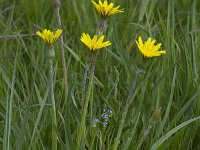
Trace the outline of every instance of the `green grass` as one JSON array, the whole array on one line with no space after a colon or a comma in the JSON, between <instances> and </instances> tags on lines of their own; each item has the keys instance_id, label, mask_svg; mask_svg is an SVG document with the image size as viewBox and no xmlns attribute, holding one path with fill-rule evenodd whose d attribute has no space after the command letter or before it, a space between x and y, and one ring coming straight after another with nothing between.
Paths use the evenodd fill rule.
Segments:
<instances>
[{"instance_id":1,"label":"green grass","mask_svg":"<svg viewBox=\"0 0 200 150\"><path fill-rule=\"evenodd\" d=\"M140 35L145 39L152 37L162 44L162 48L168 52L160 57L152 58L147 60L133 95L134 100L129 109L118 147L121 150L135 150L142 140L141 150L153 149L166 150L200 150L200 96L199 92L200 84L199 78L200 34L200 1L156 0L119 0L112 0L124 9L124 13L117 14L109 18L108 27L105 33L106 39L112 41L112 46L102 49L98 56L96 66L94 84L92 88L92 99L88 109L86 120L86 133L80 145L82 149L112 149L117 133L122 114L131 85L142 57L134 40ZM23 150L51 149L52 132L51 103L48 97L49 93L48 85L49 79L49 66L46 54L48 47L40 38L34 35L36 31L44 28L57 29L57 19L52 0L0 0L0 7L0 149L7 150L14 149ZM80 126L83 107L82 91L85 66L89 59L89 53L80 40L81 32L87 32L92 35L96 34L96 29L99 18L90 0L61 0L61 17L64 31L65 55L68 73L68 83L69 91L67 101L65 105L63 75L59 40L55 45L56 53L55 62L55 96L57 115L57 133L58 149L66 149L73 150L78 146L76 142L78 127ZM100 117L105 108L113 111L113 115L109 119L105 129L100 122L96 127L92 127L92 118ZM160 116L151 123L152 116L158 107L162 107ZM144 139L144 134L150 124L152 128ZM31 36L22 36L26 34Z\"/></svg>"}]
</instances>

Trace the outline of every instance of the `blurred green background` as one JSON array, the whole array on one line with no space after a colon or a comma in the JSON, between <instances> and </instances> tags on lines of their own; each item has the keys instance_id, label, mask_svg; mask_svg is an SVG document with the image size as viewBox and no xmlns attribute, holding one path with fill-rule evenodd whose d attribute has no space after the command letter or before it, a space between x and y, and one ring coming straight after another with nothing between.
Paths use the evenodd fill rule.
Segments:
<instances>
[{"instance_id":1,"label":"blurred green background","mask_svg":"<svg viewBox=\"0 0 200 150\"><path fill-rule=\"evenodd\" d=\"M190 0L113 0L116 6L120 5L120 8L124 8L124 13L116 14L108 19L108 26L105 33L106 39L112 41L112 46L101 50L97 60L95 75L96 78L93 91L93 105L90 103L87 119L87 131L84 142L86 146L82 149L111 149L115 139L119 123L132 81L142 56L136 46L135 41L140 34L145 40L149 37L155 38L158 43L162 43L162 47L167 53L161 57L148 59L138 83L137 89L133 92L135 96L127 117L118 149L128 150L137 149L138 144L142 141L141 149L147 150L159 145L158 149L185 150L200 150L200 119L189 124L187 121L200 115L199 79L200 35L200 0ZM51 149L51 127L50 104L48 97L48 73L49 67L46 55L48 47L40 38L35 35L36 31L45 28L56 30L58 27L56 11L52 0L0 0L0 149L7 149L9 144L10 149ZM58 149L75 149L77 129L80 123L81 108L83 104L82 95L82 89L85 65L88 61L90 54L80 40L81 33L86 32L93 35L97 32L96 28L100 18L90 0L61 0L61 16L65 47L65 55L68 73L68 83L69 91L67 100L65 104L61 57L59 41L55 45L56 52L55 65L55 95L58 124L57 130L58 140ZM91 126L93 118L101 116L105 109L112 110L113 114L108 121L108 125L104 128L100 122L96 127ZM150 120L155 110L162 106L160 115L143 141L141 140L150 124ZM185 122L178 131L175 127ZM172 130L175 134L167 136L165 135Z\"/></svg>"}]
</instances>

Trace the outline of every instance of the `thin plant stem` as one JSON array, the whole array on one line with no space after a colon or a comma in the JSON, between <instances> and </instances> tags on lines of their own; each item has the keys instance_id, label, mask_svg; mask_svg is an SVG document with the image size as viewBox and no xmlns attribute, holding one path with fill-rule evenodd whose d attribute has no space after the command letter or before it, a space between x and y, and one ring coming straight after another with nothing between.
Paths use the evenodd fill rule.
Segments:
<instances>
[{"instance_id":1,"label":"thin plant stem","mask_svg":"<svg viewBox=\"0 0 200 150\"><path fill-rule=\"evenodd\" d=\"M154 125L159 121L161 113L161 109L163 108L159 107L154 111L154 112L150 119L149 123L150 122L150 124L148 126L148 127L145 131L141 139L140 140L139 144L138 145L137 150L140 150L142 145L144 142L147 136L149 135L150 131L153 127L153 125Z\"/></svg>"},{"instance_id":2,"label":"thin plant stem","mask_svg":"<svg viewBox=\"0 0 200 150\"><path fill-rule=\"evenodd\" d=\"M65 106L66 100L67 102L68 92L68 84L67 71L65 57L64 49L64 45L63 34L61 34L60 39L61 47L60 52L63 68L63 73L64 83L64 87L65 91L64 89L65 97L63 106ZM56 6L57 18L59 28L63 27L62 26L62 23L60 15L60 8L61 4L60 0L53 0L54 2L55 8Z\"/></svg>"},{"instance_id":3,"label":"thin plant stem","mask_svg":"<svg viewBox=\"0 0 200 150\"><path fill-rule=\"evenodd\" d=\"M55 54L53 46L51 50L50 48L49 54L50 52L49 56L50 70L50 99L52 107L51 114L52 112L51 116L52 114L52 150L57 150L57 135L56 130L57 126L57 122L56 109L54 95L54 69L53 62L54 56Z\"/></svg>"},{"instance_id":4,"label":"thin plant stem","mask_svg":"<svg viewBox=\"0 0 200 150\"><path fill-rule=\"evenodd\" d=\"M119 126L117 134L117 136L114 143L113 150L117 150L118 145L120 141L121 134L124 126L125 121L128 111L129 108L133 101L134 100L132 96L133 96L134 91L136 87L137 82L139 78L140 72L140 71L139 69L136 73L136 75L132 83L131 89L130 89L128 97L125 105L124 110L122 114L121 120Z\"/></svg>"},{"instance_id":5,"label":"thin plant stem","mask_svg":"<svg viewBox=\"0 0 200 150\"><path fill-rule=\"evenodd\" d=\"M148 134L150 133L150 129L151 130L153 126L150 124L149 125L147 129L146 129L142 138L141 139L139 144L138 145L137 150L140 150L141 147Z\"/></svg>"},{"instance_id":6,"label":"thin plant stem","mask_svg":"<svg viewBox=\"0 0 200 150\"><path fill-rule=\"evenodd\" d=\"M88 63L87 62L86 65L85 69L83 82L82 89L82 107L85 99L86 93L87 80L89 67Z\"/></svg>"},{"instance_id":7,"label":"thin plant stem","mask_svg":"<svg viewBox=\"0 0 200 150\"><path fill-rule=\"evenodd\" d=\"M83 97L85 97L84 105L83 112L81 118L81 122L80 127L78 131L77 144L77 149L80 149L80 145L85 133L85 129L86 129L85 125L85 121L87 113L89 101L90 101L90 97L92 93L93 82L94 78L94 74L98 52L97 52L93 54L93 57L92 68L90 72L89 79L88 90L87 88L86 96L84 95L85 93L83 88L83 92L82 90L83 94ZM100 21L97 27L98 31L98 37L100 37L103 33L106 28L107 25L105 20L100 20ZM88 68L87 70L87 65L86 63L86 68L84 76L85 88L87 83L87 81L86 83ZM91 108L91 112L90 116L92 119L92 106ZM93 104L93 100L91 100L91 107Z\"/></svg>"},{"instance_id":8,"label":"thin plant stem","mask_svg":"<svg viewBox=\"0 0 200 150\"><path fill-rule=\"evenodd\" d=\"M78 134L77 141L77 150L80 149L80 146L83 138L85 134L86 126L85 128L85 123L88 107L88 105L90 100L91 105L91 111L90 116L92 119L92 111L93 99L91 99L91 102L90 99L90 97L92 93L93 82L94 74L98 52L94 53L93 55L92 68L90 72L89 79L88 90L87 88L86 96L83 95L85 98L83 112L81 118L81 122L80 127L77 134ZM106 28L107 25L105 20L100 20L100 21L97 28L98 30L98 37L100 37L103 33ZM87 65L86 68L84 76L84 81L86 84L85 80L86 81L88 69L87 71Z\"/></svg>"},{"instance_id":9,"label":"thin plant stem","mask_svg":"<svg viewBox=\"0 0 200 150\"><path fill-rule=\"evenodd\" d=\"M81 142L85 134L85 128L86 130L85 123L87 113L88 107L89 102L92 89L93 83L95 69L96 63L97 54L99 53L95 53L94 55L93 53L93 58L92 67L89 77L89 82L87 91L86 96L86 97L83 110L81 118L81 122L80 127L77 134L78 134L77 143L77 149L80 149Z\"/></svg>"},{"instance_id":10,"label":"thin plant stem","mask_svg":"<svg viewBox=\"0 0 200 150\"><path fill-rule=\"evenodd\" d=\"M34 33L32 34L22 34L8 35L2 35L0 36L0 40L7 40L19 38L24 38L33 36L37 35Z\"/></svg>"}]
</instances>

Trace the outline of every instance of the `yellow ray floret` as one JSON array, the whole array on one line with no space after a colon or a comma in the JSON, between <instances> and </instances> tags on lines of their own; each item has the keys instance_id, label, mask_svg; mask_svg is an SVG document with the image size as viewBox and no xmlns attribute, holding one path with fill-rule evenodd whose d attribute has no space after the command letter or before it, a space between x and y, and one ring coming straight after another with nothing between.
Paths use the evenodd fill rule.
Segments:
<instances>
[{"instance_id":1,"label":"yellow ray floret","mask_svg":"<svg viewBox=\"0 0 200 150\"><path fill-rule=\"evenodd\" d=\"M45 29L43 30L41 31L43 32L37 31L36 33L37 35L41 37L41 38L49 44L51 45L59 38L63 31L62 29L58 29L57 31L53 32L49 30Z\"/></svg>"},{"instance_id":2,"label":"yellow ray floret","mask_svg":"<svg viewBox=\"0 0 200 150\"><path fill-rule=\"evenodd\" d=\"M98 12L100 13L101 17L106 18L114 14L118 13L123 12L123 9L119 9L120 6L114 7L114 3L112 3L108 4L107 0L104 0L103 4L101 0L99 0L99 4L98 5L95 1L94 3L94 0L91 0L91 1L95 7Z\"/></svg>"},{"instance_id":3,"label":"yellow ray floret","mask_svg":"<svg viewBox=\"0 0 200 150\"><path fill-rule=\"evenodd\" d=\"M91 39L90 35L87 33L83 33L80 39L89 49L91 52L95 52L99 49L100 49L104 47L110 46L111 44L111 42L109 41L103 42L104 38L104 35L102 35L98 38L96 34L92 39Z\"/></svg>"},{"instance_id":4,"label":"yellow ray floret","mask_svg":"<svg viewBox=\"0 0 200 150\"><path fill-rule=\"evenodd\" d=\"M156 40L152 40L151 38L147 38L149 39L143 43L141 36L139 36L138 38L138 42L137 40L136 43L141 53L146 57L154 57L162 55L160 54L164 54L167 52L164 50L159 50L161 46L161 43L160 43L156 45L155 44Z\"/></svg>"}]
</instances>

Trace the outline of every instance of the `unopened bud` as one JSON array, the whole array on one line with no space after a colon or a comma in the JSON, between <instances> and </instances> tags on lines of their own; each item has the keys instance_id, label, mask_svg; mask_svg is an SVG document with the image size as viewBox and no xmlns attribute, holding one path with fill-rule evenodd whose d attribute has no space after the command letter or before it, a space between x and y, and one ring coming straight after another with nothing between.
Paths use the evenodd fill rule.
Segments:
<instances>
[{"instance_id":1,"label":"unopened bud","mask_svg":"<svg viewBox=\"0 0 200 150\"><path fill-rule=\"evenodd\" d=\"M98 33L99 31L98 35L101 36L103 34L107 27L107 21L105 20L100 20L98 24Z\"/></svg>"},{"instance_id":2,"label":"unopened bud","mask_svg":"<svg viewBox=\"0 0 200 150\"><path fill-rule=\"evenodd\" d=\"M152 125L157 123L160 118L161 114L162 107L160 107L156 109L151 117L150 121L150 125L151 123Z\"/></svg>"},{"instance_id":3,"label":"unopened bud","mask_svg":"<svg viewBox=\"0 0 200 150\"><path fill-rule=\"evenodd\" d=\"M52 47L49 51L48 49L47 55L48 59L52 60L53 58L54 60L55 54L54 47Z\"/></svg>"}]
</instances>

